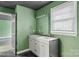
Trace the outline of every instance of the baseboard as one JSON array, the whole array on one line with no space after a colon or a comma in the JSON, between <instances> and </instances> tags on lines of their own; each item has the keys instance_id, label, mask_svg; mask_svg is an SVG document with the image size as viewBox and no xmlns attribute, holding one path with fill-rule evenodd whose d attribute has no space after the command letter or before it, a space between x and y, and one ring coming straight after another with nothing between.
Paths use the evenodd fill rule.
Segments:
<instances>
[{"instance_id":1,"label":"baseboard","mask_svg":"<svg viewBox=\"0 0 79 59\"><path fill-rule=\"evenodd\" d=\"M17 54L19 54L29 51L31 49L24 49L26 50L18 51Z\"/></svg>"}]
</instances>

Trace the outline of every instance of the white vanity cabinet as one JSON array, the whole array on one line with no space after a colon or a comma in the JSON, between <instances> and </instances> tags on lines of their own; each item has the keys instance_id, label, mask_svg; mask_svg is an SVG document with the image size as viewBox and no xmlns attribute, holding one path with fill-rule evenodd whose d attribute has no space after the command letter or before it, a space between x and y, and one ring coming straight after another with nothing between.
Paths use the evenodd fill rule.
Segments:
<instances>
[{"instance_id":1,"label":"white vanity cabinet","mask_svg":"<svg viewBox=\"0 0 79 59\"><path fill-rule=\"evenodd\" d=\"M35 40L39 37L37 35L33 35L29 37L29 49L34 53L37 55L39 55L39 47L40 49L39 44L40 44L39 41Z\"/></svg>"},{"instance_id":2,"label":"white vanity cabinet","mask_svg":"<svg viewBox=\"0 0 79 59\"><path fill-rule=\"evenodd\" d=\"M34 36L33 34L32 36L29 37L29 48L34 54L36 54L37 56L39 56L39 57L50 57L51 56L51 57L56 57L57 56L57 38L51 38L52 37L40 36L40 35L37 35L37 36L36 35ZM50 45L50 43L52 44ZM54 41L54 44L53 41ZM52 46L54 46L52 47ZM36 36L36 37L35 36ZM54 47L54 48L53 48ZM50 50L50 51L49 50Z\"/></svg>"}]
</instances>

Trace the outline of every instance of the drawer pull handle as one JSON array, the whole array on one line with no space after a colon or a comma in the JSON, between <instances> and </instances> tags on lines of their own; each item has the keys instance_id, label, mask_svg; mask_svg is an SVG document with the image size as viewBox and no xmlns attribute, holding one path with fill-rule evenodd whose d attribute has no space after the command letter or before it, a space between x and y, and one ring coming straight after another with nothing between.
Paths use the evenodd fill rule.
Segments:
<instances>
[{"instance_id":1,"label":"drawer pull handle","mask_svg":"<svg viewBox=\"0 0 79 59\"><path fill-rule=\"evenodd\" d=\"M35 45L37 44L36 42Z\"/></svg>"},{"instance_id":2,"label":"drawer pull handle","mask_svg":"<svg viewBox=\"0 0 79 59\"><path fill-rule=\"evenodd\" d=\"M37 52L36 48L34 51Z\"/></svg>"}]
</instances>

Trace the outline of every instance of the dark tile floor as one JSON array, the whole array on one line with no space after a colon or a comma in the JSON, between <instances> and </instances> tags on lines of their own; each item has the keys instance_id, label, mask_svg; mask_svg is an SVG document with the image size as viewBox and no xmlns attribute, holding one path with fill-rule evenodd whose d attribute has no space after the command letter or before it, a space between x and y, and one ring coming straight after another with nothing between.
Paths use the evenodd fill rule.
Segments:
<instances>
[{"instance_id":1,"label":"dark tile floor","mask_svg":"<svg viewBox=\"0 0 79 59\"><path fill-rule=\"evenodd\" d=\"M37 57L35 54L30 51L25 52L23 53L18 55L18 56L23 57Z\"/></svg>"}]
</instances>

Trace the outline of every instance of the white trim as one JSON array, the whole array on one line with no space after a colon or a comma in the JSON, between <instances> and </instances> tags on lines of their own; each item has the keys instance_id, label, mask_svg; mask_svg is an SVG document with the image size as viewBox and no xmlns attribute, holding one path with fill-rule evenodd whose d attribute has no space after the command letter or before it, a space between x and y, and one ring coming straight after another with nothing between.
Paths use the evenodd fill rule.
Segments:
<instances>
[{"instance_id":1,"label":"white trim","mask_svg":"<svg viewBox=\"0 0 79 59\"><path fill-rule=\"evenodd\" d=\"M57 31L59 32L55 31L51 31L51 33L55 34L60 35L72 36L77 36L77 33L73 32L65 32L59 31L61 32Z\"/></svg>"},{"instance_id":2,"label":"white trim","mask_svg":"<svg viewBox=\"0 0 79 59\"><path fill-rule=\"evenodd\" d=\"M19 51L16 53L19 54L29 51L31 49L27 49Z\"/></svg>"},{"instance_id":3,"label":"white trim","mask_svg":"<svg viewBox=\"0 0 79 59\"><path fill-rule=\"evenodd\" d=\"M77 19L78 21L77 16L77 1L74 2L75 10L75 20L76 18L75 23L76 21L75 26L76 31L75 32L77 37L78 32L78 28Z\"/></svg>"},{"instance_id":4,"label":"white trim","mask_svg":"<svg viewBox=\"0 0 79 59\"><path fill-rule=\"evenodd\" d=\"M11 16L16 14L14 14L4 12L0 12L0 14L5 15Z\"/></svg>"}]
</instances>

